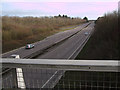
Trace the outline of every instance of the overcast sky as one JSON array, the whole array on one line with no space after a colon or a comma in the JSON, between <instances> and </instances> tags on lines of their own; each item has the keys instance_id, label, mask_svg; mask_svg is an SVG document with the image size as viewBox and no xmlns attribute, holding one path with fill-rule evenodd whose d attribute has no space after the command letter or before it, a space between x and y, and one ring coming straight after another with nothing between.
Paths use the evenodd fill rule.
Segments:
<instances>
[{"instance_id":1,"label":"overcast sky","mask_svg":"<svg viewBox=\"0 0 120 90\"><path fill-rule=\"evenodd\" d=\"M106 13L111 12L118 9L118 1L116 0L98 0L100 1L96 0L69 0L69 2L64 0L59 1L59 0L28 0L19 0L21 1L15 0L2 0L2 15L5 16L3 15L14 16L38 16L36 17L43 16L54 16L59 14L63 15L63 14L73 17L80 17L82 18L86 16L90 19L97 19L97 17L104 15Z\"/></svg>"}]
</instances>

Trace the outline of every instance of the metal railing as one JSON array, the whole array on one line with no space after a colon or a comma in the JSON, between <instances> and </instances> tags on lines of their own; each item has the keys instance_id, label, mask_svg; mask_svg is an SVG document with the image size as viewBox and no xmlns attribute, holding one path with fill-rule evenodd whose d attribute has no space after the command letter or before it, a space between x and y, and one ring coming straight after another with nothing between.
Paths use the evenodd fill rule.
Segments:
<instances>
[{"instance_id":1,"label":"metal railing","mask_svg":"<svg viewBox=\"0 0 120 90\"><path fill-rule=\"evenodd\" d=\"M75 88L82 90L95 90L103 90L107 89L109 90L116 89L116 90L120 89L120 83L117 81L120 80L119 61L103 60L60 60L33 59L3 59L0 63L2 63L3 68L7 68L11 69L3 73L2 74L2 84L3 88L22 88L22 89L26 88L32 90L30 89L38 88L40 89L45 88L59 90L67 88L68 89L77 89Z\"/></svg>"}]
</instances>

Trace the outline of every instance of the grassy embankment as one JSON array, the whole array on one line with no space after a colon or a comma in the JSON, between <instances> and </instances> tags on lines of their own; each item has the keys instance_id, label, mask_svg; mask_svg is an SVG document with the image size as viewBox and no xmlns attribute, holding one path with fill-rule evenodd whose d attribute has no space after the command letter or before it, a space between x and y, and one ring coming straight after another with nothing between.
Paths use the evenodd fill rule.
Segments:
<instances>
[{"instance_id":1,"label":"grassy embankment","mask_svg":"<svg viewBox=\"0 0 120 90\"><path fill-rule=\"evenodd\" d=\"M13 17L3 16L2 19L2 46L3 44L2 51L3 53L19 47L26 45L27 43L31 43L44 39L44 38L53 34L61 31L68 30L68 27L66 30L65 28L63 29L60 27L71 26L72 26L80 24L84 22L85 22L85 21L79 18L67 18L57 17L59 18L51 17L43 17L39 18L35 17Z\"/></svg>"},{"instance_id":2,"label":"grassy embankment","mask_svg":"<svg viewBox=\"0 0 120 90\"><path fill-rule=\"evenodd\" d=\"M119 36L118 32L119 34L118 27L118 13L116 12L112 12L114 13L105 14L104 17L98 19L95 26L95 30L93 34L88 42L79 54L76 59L120 59L119 54Z\"/></svg>"}]
</instances>

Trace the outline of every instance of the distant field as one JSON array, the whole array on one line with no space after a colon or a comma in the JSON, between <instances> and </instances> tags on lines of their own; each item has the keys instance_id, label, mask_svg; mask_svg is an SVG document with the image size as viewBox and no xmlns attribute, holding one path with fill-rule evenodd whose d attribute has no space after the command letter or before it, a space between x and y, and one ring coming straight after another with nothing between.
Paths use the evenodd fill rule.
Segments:
<instances>
[{"instance_id":1,"label":"distant field","mask_svg":"<svg viewBox=\"0 0 120 90\"><path fill-rule=\"evenodd\" d=\"M90 39L80 53L77 57L76 59L103 59L101 60L108 59L115 59L119 60L120 59L119 54L119 34L120 32L118 30L118 14L117 12L113 12L113 13L106 14L104 17L100 18L96 21L95 30L93 34Z\"/></svg>"},{"instance_id":2,"label":"distant field","mask_svg":"<svg viewBox=\"0 0 120 90\"><path fill-rule=\"evenodd\" d=\"M85 22L85 21L79 18L71 18L73 19L69 18L55 17L43 17L39 18L35 17L13 17L3 16L2 19L2 46L3 44L2 51L3 53L19 47L23 46L28 43L32 43L43 39L46 37L61 31L63 31L71 29L75 27L75 25L77 25Z\"/></svg>"}]
</instances>

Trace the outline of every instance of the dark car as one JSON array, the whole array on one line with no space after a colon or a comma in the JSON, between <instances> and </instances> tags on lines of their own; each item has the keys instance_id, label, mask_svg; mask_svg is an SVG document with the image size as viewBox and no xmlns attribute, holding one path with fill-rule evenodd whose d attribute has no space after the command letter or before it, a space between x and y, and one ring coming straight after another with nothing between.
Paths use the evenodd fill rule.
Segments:
<instances>
[{"instance_id":1,"label":"dark car","mask_svg":"<svg viewBox=\"0 0 120 90\"><path fill-rule=\"evenodd\" d=\"M28 49L34 48L34 45L32 44L27 44L25 48Z\"/></svg>"}]
</instances>

